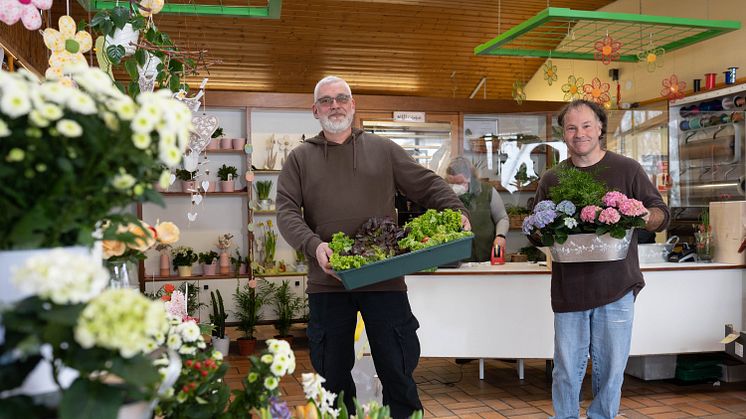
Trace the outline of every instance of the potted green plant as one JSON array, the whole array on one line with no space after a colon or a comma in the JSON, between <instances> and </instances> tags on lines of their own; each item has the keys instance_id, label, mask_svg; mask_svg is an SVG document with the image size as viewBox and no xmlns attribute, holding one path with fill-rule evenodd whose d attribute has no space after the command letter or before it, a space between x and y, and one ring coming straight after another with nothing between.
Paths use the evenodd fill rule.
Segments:
<instances>
[{"instance_id":1,"label":"potted green plant","mask_svg":"<svg viewBox=\"0 0 746 419\"><path fill-rule=\"evenodd\" d=\"M275 255L277 240L277 233L273 228L273 224L271 220L267 220L267 223L261 222L257 225L257 230L255 234L255 243L256 249L259 254L258 259L266 269L270 269L274 268L275 262Z\"/></svg>"},{"instance_id":2,"label":"potted green plant","mask_svg":"<svg viewBox=\"0 0 746 419\"><path fill-rule=\"evenodd\" d=\"M230 261L233 268L233 272L237 275L246 274L249 263L248 257L242 257L240 253L239 249L235 249L234 255L230 257Z\"/></svg>"},{"instance_id":3,"label":"potted green plant","mask_svg":"<svg viewBox=\"0 0 746 419\"><path fill-rule=\"evenodd\" d=\"M182 188L182 192L196 192L196 181L193 179L197 172L191 172L187 170L183 169L176 169L176 176L181 182Z\"/></svg>"},{"instance_id":4,"label":"potted green plant","mask_svg":"<svg viewBox=\"0 0 746 419\"><path fill-rule=\"evenodd\" d=\"M299 250L294 250L295 256L296 257L295 270L298 272L305 272L307 271L307 267L305 255L304 251L301 249Z\"/></svg>"},{"instance_id":5,"label":"potted green plant","mask_svg":"<svg viewBox=\"0 0 746 419\"><path fill-rule=\"evenodd\" d=\"M216 262L218 257L218 253L214 251L200 252L198 256L199 263L201 263L203 268L203 275L208 276L216 274L217 264Z\"/></svg>"},{"instance_id":6,"label":"potted green plant","mask_svg":"<svg viewBox=\"0 0 746 419\"><path fill-rule=\"evenodd\" d=\"M234 182L237 177L237 168L234 166L228 166L224 164L218 169L217 175L220 180L220 186L222 192L234 192Z\"/></svg>"},{"instance_id":7,"label":"potted green plant","mask_svg":"<svg viewBox=\"0 0 746 419\"><path fill-rule=\"evenodd\" d=\"M192 264L196 262L198 258L198 256L191 247L185 246L180 246L175 249L173 253L173 259L172 264L179 274L179 276L186 277L192 276Z\"/></svg>"},{"instance_id":8,"label":"potted green plant","mask_svg":"<svg viewBox=\"0 0 746 419\"><path fill-rule=\"evenodd\" d=\"M524 218L530 214L529 210L522 206L508 204L505 208L507 213L509 217L509 227L512 229L521 229Z\"/></svg>"},{"instance_id":9,"label":"potted green plant","mask_svg":"<svg viewBox=\"0 0 746 419\"><path fill-rule=\"evenodd\" d=\"M236 290L233 296L237 310L234 314L238 320L238 325L237 329L243 333L242 337L238 339L239 351L241 355L249 355L254 352L257 341L255 337L255 329L258 323L261 319L261 309L265 302L266 296L263 291L265 288L250 287L251 282L242 287L239 280L237 282Z\"/></svg>"},{"instance_id":10,"label":"potted green plant","mask_svg":"<svg viewBox=\"0 0 746 419\"><path fill-rule=\"evenodd\" d=\"M227 318L224 308L223 300L219 290L215 290L214 292L211 292L211 299L213 310L213 314L210 315L210 320L214 327L212 334L212 340L214 348L223 354L228 356L229 350L230 338L225 333L225 321Z\"/></svg>"},{"instance_id":11,"label":"potted green plant","mask_svg":"<svg viewBox=\"0 0 746 419\"><path fill-rule=\"evenodd\" d=\"M257 205L260 210L272 210L272 201L269 197L273 182L270 180L265 181L259 181L255 182L255 188L257 196Z\"/></svg>"},{"instance_id":12,"label":"potted green plant","mask_svg":"<svg viewBox=\"0 0 746 419\"><path fill-rule=\"evenodd\" d=\"M279 285L266 281L261 285L262 291L267 297L267 303L272 306L274 313L278 318L275 324L275 328L279 331L275 338L286 340L290 343L292 342L292 336L289 332L292 322L297 314L298 316L302 310L304 303L303 297L294 296L290 288L290 281L284 280Z\"/></svg>"},{"instance_id":13,"label":"potted green plant","mask_svg":"<svg viewBox=\"0 0 746 419\"><path fill-rule=\"evenodd\" d=\"M222 127L218 127L213 133L209 142L206 148L209 150L215 150L220 148L220 140L222 136L223 138L224 132L224 131Z\"/></svg>"}]
</instances>

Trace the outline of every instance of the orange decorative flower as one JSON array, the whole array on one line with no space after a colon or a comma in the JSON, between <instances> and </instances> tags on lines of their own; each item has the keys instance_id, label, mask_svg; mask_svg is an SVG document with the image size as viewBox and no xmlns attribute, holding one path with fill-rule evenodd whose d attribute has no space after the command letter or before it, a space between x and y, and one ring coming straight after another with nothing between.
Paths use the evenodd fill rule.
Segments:
<instances>
[{"instance_id":1,"label":"orange decorative flower","mask_svg":"<svg viewBox=\"0 0 746 419\"><path fill-rule=\"evenodd\" d=\"M684 91L686 88L686 83L683 81L679 81L676 74L672 74L669 78L661 80L664 87L660 92L661 96L666 97L668 100L673 101L680 99L684 97Z\"/></svg>"},{"instance_id":2,"label":"orange decorative flower","mask_svg":"<svg viewBox=\"0 0 746 419\"><path fill-rule=\"evenodd\" d=\"M610 101L610 97L609 93L610 85L609 83L602 83L597 77L592 80L591 84L584 84L583 89L584 94L583 99L595 102L602 105Z\"/></svg>"},{"instance_id":3,"label":"orange decorative flower","mask_svg":"<svg viewBox=\"0 0 746 419\"><path fill-rule=\"evenodd\" d=\"M610 64L613 61L619 60L622 43L618 41L614 41L608 34L603 39L596 42L594 46L595 50L594 55L594 59L602 61L606 65Z\"/></svg>"}]
</instances>

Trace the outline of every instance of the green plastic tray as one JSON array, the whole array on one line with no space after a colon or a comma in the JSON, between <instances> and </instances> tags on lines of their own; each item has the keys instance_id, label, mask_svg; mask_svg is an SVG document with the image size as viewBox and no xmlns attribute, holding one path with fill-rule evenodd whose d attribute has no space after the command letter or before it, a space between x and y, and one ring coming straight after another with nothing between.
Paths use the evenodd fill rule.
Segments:
<instances>
[{"instance_id":1,"label":"green plastic tray","mask_svg":"<svg viewBox=\"0 0 746 419\"><path fill-rule=\"evenodd\" d=\"M341 279L346 289L351 290L426 269L468 258L471 256L473 235L471 236L405 254L369 264L359 268L336 272L337 276Z\"/></svg>"}]
</instances>

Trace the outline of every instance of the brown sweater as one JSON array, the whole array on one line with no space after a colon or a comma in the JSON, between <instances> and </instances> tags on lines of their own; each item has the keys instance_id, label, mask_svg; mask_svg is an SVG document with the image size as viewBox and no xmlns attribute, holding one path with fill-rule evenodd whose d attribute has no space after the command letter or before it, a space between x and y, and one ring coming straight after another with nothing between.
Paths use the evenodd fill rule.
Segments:
<instances>
[{"instance_id":1,"label":"brown sweater","mask_svg":"<svg viewBox=\"0 0 746 419\"><path fill-rule=\"evenodd\" d=\"M391 140L353 128L352 135L342 144L327 142L322 133L309 139L291 152L278 179L277 194L278 227L285 240L294 248L303 250L309 262L308 293L341 292L345 290L340 281L323 273L315 258L315 251L320 243L330 241L333 234L341 231L351 236L368 218L387 216L395 218L394 198L397 189L411 200L427 208L442 209L450 208L467 212L461 202L443 179L416 162L407 152ZM360 291L405 291L406 287L403 278L399 277L355 290Z\"/></svg>"},{"instance_id":2,"label":"brown sweater","mask_svg":"<svg viewBox=\"0 0 746 419\"><path fill-rule=\"evenodd\" d=\"M582 311L602 306L615 301L631 290L637 295L645 284L639 266L637 246L637 232L635 231L626 259L613 262L564 263L552 262L551 297L553 312L563 312ZM595 165L578 169L582 171L590 171L611 190L619 191L630 197L641 201L650 213L650 218L645 228L650 231L662 231L668 226L670 213L668 208L642 168L635 160L607 151L604 157ZM535 197L536 203L548 198L548 189L558 183L556 172L553 168L542 176ZM569 159L562 162L557 168L572 164Z\"/></svg>"}]
</instances>

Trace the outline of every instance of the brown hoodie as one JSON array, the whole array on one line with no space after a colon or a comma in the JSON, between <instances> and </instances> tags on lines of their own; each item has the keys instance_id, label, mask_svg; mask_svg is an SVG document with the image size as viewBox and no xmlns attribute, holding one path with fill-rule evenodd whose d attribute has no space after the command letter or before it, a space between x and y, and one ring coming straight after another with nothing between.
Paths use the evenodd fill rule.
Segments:
<instances>
[{"instance_id":1,"label":"brown hoodie","mask_svg":"<svg viewBox=\"0 0 746 419\"><path fill-rule=\"evenodd\" d=\"M345 291L341 282L323 272L315 259L315 251L320 243L330 241L333 234L341 231L352 236L359 227L371 217L389 216L395 219L394 197L397 189L411 200L427 208L443 209L450 208L467 213L461 202L443 179L416 162L407 152L391 140L353 128L352 135L341 144L326 141L322 131L318 136L308 139L292 151L284 165L278 180L277 195L278 228L285 239L293 248L303 250L309 262L308 293ZM355 291L405 291L406 287L403 278L399 277L361 288Z\"/></svg>"}]
</instances>

